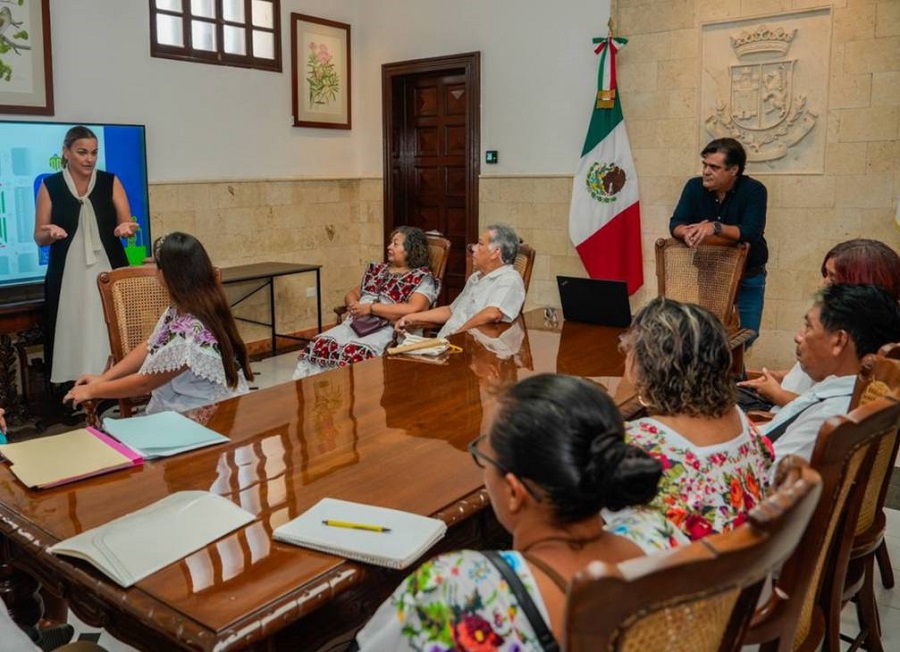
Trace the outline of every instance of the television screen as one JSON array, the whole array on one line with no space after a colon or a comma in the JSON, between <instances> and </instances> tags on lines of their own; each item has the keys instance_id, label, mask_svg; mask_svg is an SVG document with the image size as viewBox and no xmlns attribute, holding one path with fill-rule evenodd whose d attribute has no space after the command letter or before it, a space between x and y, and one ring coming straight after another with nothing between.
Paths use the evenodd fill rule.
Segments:
<instances>
[{"instance_id":1,"label":"television screen","mask_svg":"<svg viewBox=\"0 0 900 652\"><path fill-rule=\"evenodd\" d=\"M0 121L0 287L43 282L49 259L49 247L38 247L33 240L36 196L43 179L61 170L61 150L65 134L74 124L16 121ZM97 169L115 173L125 189L133 218L141 226L135 236L124 241L129 262L133 265L141 264L149 251L150 235L145 137L144 125L85 124L98 136Z\"/></svg>"}]
</instances>

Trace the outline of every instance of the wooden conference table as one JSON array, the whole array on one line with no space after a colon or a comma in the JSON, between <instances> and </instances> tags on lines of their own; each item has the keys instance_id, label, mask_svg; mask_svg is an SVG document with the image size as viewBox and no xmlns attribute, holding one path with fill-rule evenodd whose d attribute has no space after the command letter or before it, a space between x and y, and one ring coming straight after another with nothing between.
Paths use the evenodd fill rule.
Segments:
<instances>
[{"instance_id":1,"label":"wooden conference table","mask_svg":"<svg viewBox=\"0 0 900 652\"><path fill-rule=\"evenodd\" d=\"M272 530L328 496L442 517L450 526L447 537L432 552L458 548L504 545L504 536L491 513L479 470L466 451L466 445L482 431L499 386L541 372L559 372L592 377L618 390L621 403L632 397L619 383L624 362L616 347L619 330L545 319L543 310L529 313L509 327L493 327L452 337L464 352L446 356L442 365L399 357L372 360L299 381L279 385L194 411L192 415L231 439L231 443L148 463L142 467L44 491L29 491L0 464L0 539L16 567L23 569L66 597L78 617L143 650L283 649L300 650L341 649L406 573L374 567L272 541ZM47 546L148 505L175 491L205 489L226 496L259 519L124 591L86 563L47 554Z\"/></svg>"}]
</instances>

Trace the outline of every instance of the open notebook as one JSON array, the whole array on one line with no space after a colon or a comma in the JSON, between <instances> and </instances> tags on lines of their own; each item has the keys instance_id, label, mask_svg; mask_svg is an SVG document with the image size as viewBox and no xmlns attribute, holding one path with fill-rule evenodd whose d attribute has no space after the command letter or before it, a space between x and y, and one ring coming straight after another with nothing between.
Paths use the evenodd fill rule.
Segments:
<instances>
[{"instance_id":1,"label":"open notebook","mask_svg":"<svg viewBox=\"0 0 900 652\"><path fill-rule=\"evenodd\" d=\"M118 440L139 453L146 459L169 456L212 445L230 442L228 438L176 412L165 411L149 415L124 419L105 418L104 425L105 430Z\"/></svg>"},{"instance_id":2,"label":"open notebook","mask_svg":"<svg viewBox=\"0 0 900 652\"><path fill-rule=\"evenodd\" d=\"M142 465L142 456L103 433L89 427L53 436L39 438L0 446L0 452L12 465L11 470L28 488L49 488L117 470Z\"/></svg>"},{"instance_id":3,"label":"open notebook","mask_svg":"<svg viewBox=\"0 0 900 652\"><path fill-rule=\"evenodd\" d=\"M446 524L440 520L402 511L329 498L325 498L296 518L275 529L272 536L276 540L352 559L390 568L401 569L408 567L446 534ZM323 521L336 521L382 527L390 531L376 531L326 525Z\"/></svg>"},{"instance_id":4,"label":"open notebook","mask_svg":"<svg viewBox=\"0 0 900 652\"><path fill-rule=\"evenodd\" d=\"M184 491L172 494L148 506L51 546L49 552L78 558L90 563L121 586L127 588L144 578L202 548L214 541L252 521L256 518L225 498L205 491Z\"/></svg>"}]
</instances>

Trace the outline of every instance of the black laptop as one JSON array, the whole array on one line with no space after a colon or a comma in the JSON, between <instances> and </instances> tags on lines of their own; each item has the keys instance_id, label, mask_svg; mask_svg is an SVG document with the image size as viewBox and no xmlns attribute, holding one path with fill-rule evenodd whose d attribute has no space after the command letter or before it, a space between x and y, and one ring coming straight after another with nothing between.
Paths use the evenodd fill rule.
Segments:
<instances>
[{"instance_id":1,"label":"black laptop","mask_svg":"<svg viewBox=\"0 0 900 652\"><path fill-rule=\"evenodd\" d=\"M557 280L564 320L614 327L628 327L631 323L631 315L626 282L618 281L557 276Z\"/></svg>"}]
</instances>

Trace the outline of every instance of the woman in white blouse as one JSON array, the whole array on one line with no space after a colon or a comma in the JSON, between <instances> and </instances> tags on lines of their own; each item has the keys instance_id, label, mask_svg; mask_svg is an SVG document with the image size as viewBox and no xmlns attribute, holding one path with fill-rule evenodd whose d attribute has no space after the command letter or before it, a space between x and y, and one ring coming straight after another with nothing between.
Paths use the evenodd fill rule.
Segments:
<instances>
[{"instance_id":1,"label":"woman in white blouse","mask_svg":"<svg viewBox=\"0 0 900 652\"><path fill-rule=\"evenodd\" d=\"M246 348L239 334L225 295L206 250L196 238L186 233L175 232L158 238L154 244L154 256L158 269L158 278L171 295L172 305L164 312L147 342L136 347L121 361L101 375L84 375L79 377L74 388L62 399L77 404L89 399L112 399L152 394L147 413L169 410L181 411L198 407L248 392L247 382L253 379Z\"/></svg>"}]
</instances>

